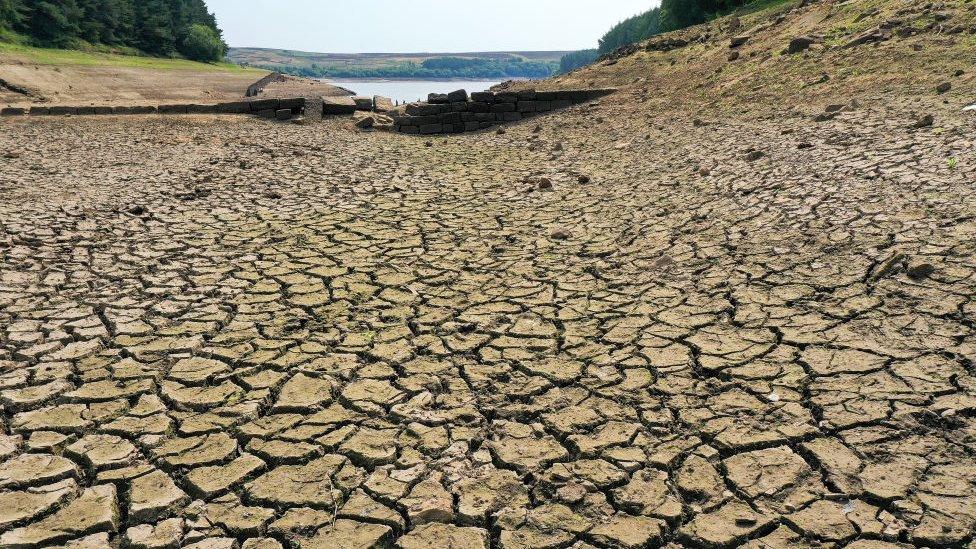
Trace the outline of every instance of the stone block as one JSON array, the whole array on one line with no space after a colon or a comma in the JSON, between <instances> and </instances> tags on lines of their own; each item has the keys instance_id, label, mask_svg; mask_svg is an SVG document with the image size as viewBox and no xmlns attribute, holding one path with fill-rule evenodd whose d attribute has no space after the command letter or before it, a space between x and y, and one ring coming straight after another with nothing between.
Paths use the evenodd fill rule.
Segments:
<instances>
[{"instance_id":1,"label":"stone block","mask_svg":"<svg viewBox=\"0 0 976 549\"><path fill-rule=\"evenodd\" d=\"M420 116L436 115L449 111L449 107L445 104L415 103L411 103L406 106L405 112L409 115Z\"/></svg>"},{"instance_id":2,"label":"stone block","mask_svg":"<svg viewBox=\"0 0 976 549\"><path fill-rule=\"evenodd\" d=\"M240 114L249 112L249 106L247 102L230 102L218 104L217 108L218 112L230 114Z\"/></svg>"},{"instance_id":3,"label":"stone block","mask_svg":"<svg viewBox=\"0 0 976 549\"><path fill-rule=\"evenodd\" d=\"M217 105L188 104L187 107L187 112L190 114L212 114L217 112Z\"/></svg>"},{"instance_id":4,"label":"stone block","mask_svg":"<svg viewBox=\"0 0 976 549\"><path fill-rule=\"evenodd\" d=\"M464 123L464 129L466 132L475 131L479 130L481 128L481 124L476 121L469 121Z\"/></svg>"},{"instance_id":5,"label":"stone block","mask_svg":"<svg viewBox=\"0 0 976 549\"><path fill-rule=\"evenodd\" d=\"M37 107L35 106L30 108L29 115L35 116L36 115L50 115L50 107Z\"/></svg>"},{"instance_id":6,"label":"stone block","mask_svg":"<svg viewBox=\"0 0 976 549\"><path fill-rule=\"evenodd\" d=\"M536 90L522 90L516 93L519 101L531 101L536 99Z\"/></svg>"},{"instance_id":7,"label":"stone block","mask_svg":"<svg viewBox=\"0 0 976 549\"><path fill-rule=\"evenodd\" d=\"M398 132L406 134L420 134L419 126L409 125L403 125L405 126L400 126Z\"/></svg>"},{"instance_id":8,"label":"stone block","mask_svg":"<svg viewBox=\"0 0 976 549\"><path fill-rule=\"evenodd\" d=\"M251 111L253 115L263 118L272 119L276 117L276 110L272 109L265 109L267 110L255 111Z\"/></svg>"},{"instance_id":9,"label":"stone block","mask_svg":"<svg viewBox=\"0 0 976 549\"><path fill-rule=\"evenodd\" d=\"M551 101L543 101L535 100L536 108L536 112L547 112L552 110L552 105Z\"/></svg>"},{"instance_id":10,"label":"stone block","mask_svg":"<svg viewBox=\"0 0 976 549\"><path fill-rule=\"evenodd\" d=\"M517 104L517 111L523 113L529 113L537 111L536 102L531 100L520 100Z\"/></svg>"},{"instance_id":11,"label":"stone block","mask_svg":"<svg viewBox=\"0 0 976 549\"><path fill-rule=\"evenodd\" d=\"M431 104L445 104L449 102L449 99L447 94L430 93L428 96L427 102Z\"/></svg>"},{"instance_id":12,"label":"stone block","mask_svg":"<svg viewBox=\"0 0 976 549\"><path fill-rule=\"evenodd\" d=\"M443 124L428 124L426 125L420 126L420 134L427 135L443 133Z\"/></svg>"},{"instance_id":13,"label":"stone block","mask_svg":"<svg viewBox=\"0 0 976 549\"><path fill-rule=\"evenodd\" d=\"M352 98L356 106L356 110L367 111L373 111L373 98L365 96L355 96Z\"/></svg>"},{"instance_id":14,"label":"stone block","mask_svg":"<svg viewBox=\"0 0 976 549\"><path fill-rule=\"evenodd\" d=\"M158 108L155 106L135 106L131 108L131 114L153 114L158 112Z\"/></svg>"},{"instance_id":15,"label":"stone block","mask_svg":"<svg viewBox=\"0 0 976 549\"><path fill-rule=\"evenodd\" d=\"M115 108L110 106L94 106L93 109L93 114L100 115L106 115L115 114Z\"/></svg>"},{"instance_id":16,"label":"stone block","mask_svg":"<svg viewBox=\"0 0 976 549\"><path fill-rule=\"evenodd\" d=\"M54 115L72 115L77 114L77 107L59 106L53 106L49 108L49 114Z\"/></svg>"},{"instance_id":17,"label":"stone block","mask_svg":"<svg viewBox=\"0 0 976 549\"><path fill-rule=\"evenodd\" d=\"M516 102L507 102L505 103L496 103L491 105L491 112L496 113L512 112L516 112Z\"/></svg>"},{"instance_id":18,"label":"stone block","mask_svg":"<svg viewBox=\"0 0 976 549\"><path fill-rule=\"evenodd\" d=\"M291 109L286 108L282 108L275 111L275 118L280 121L286 121L291 119L293 115Z\"/></svg>"},{"instance_id":19,"label":"stone block","mask_svg":"<svg viewBox=\"0 0 976 549\"><path fill-rule=\"evenodd\" d=\"M514 92L502 92L494 94L494 103L515 103L518 99L518 94Z\"/></svg>"},{"instance_id":20,"label":"stone block","mask_svg":"<svg viewBox=\"0 0 976 549\"><path fill-rule=\"evenodd\" d=\"M482 122L488 122L496 120L496 113L485 112L487 113L475 113L475 120Z\"/></svg>"},{"instance_id":21,"label":"stone block","mask_svg":"<svg viewBox=\"0 0 976 549\"><path fill-rule=\"evenodd\" d=\"M279 104L278 109L286 109L291 110L295 114L300 114L304 110L306 102L305 98L287 98L279 100Z\"/></svg>"},{"instance_id":22,"label":"stone block","mask_svg":"<svg viewBox=\"0 0 976 549\"><path fill-rule=\"evenodd\" d=\"M481 113L490 112L491 105L486 102L471 102L467 104L468 111L477 113Z\"/></svg>"},{"instance_id":23,"label":"stone block","mask_svg":"<svg viewBox=\"0 0 976 549\"><path fill-rule=\"evenodd\" d=\"M517 112L504 112L506 113L501 113L505 122L514 122L519 121L523 118L521 113Z\"/></svg>"},{"instance_id":24,"label":"stone block","mask_svg":"<svg viewBox=\"0 0 976 549\"><path fill-rule=\"evenodd\" d=\"M467 91L462 89L447 93L447 98L448 102L452 103L456 103L467 102L469 99Z\"/></svg>"},{"instance_id":25,"label":"stone block","mask_svg":"<svg viewBox=\"0 0 976 549\"><path fill-rule=\"evenodd\" d=\"M393 101L389 98L377 95L372 98L373 100L374 110L377 112L385 113L393 111L395 107Z\"/></svg>"},{"instance_id":26,"label":"stone block","mask_svg":"<svg viewBox=\"0 0 976 549\"><path fill-rule=\"evenodd\" d=\"M254 100L249 102L249 111L253 113L269 110L277 110L280 103L280 99L262 99L260 100Z\"/></svg>"},{"instance_id":27,"label":"stone block","mask_svg":"<svg viewBox=\"0 0 976 549\"><path fill-rule=\"evenodd\" d=\"M323 114L328 115L345 115L354 113L357 109L355 100L350 96L338 96L336 97L323 97Z\"/></svg>"},{"instance_id":28,"label":"stone block","mask_svg":"<svg viewBox=\"0 0 976 549\"><path fill-rule=\"evenodd\" d=\"M27 110L25 108L13 107L6 107L0 110L0 116L18 116L26 114Z\"/></svg>"},{"instance_id":29,"label":"stone block","mask_svg":"<svg viewBox=\"0 0 976 549\"><path fill-rule=\"evenodd\" d=\"M113 114L120 115L129 115L134 114L135 107L127 106L116 106L112 108Z\"/></svg>"},{"instance_id":30,"label":"stone block","mask_svg":"<svg viewBox=\"0 0 976 549\"><path fill-rule=\"evenodd\" d=\"M493 102L494 98L494 94L490 92L484 91L486 92L475 92L470 95L471 101L476 102L489 103Z\"/></svg>"},{"instance_id":31,"label":"stone block","mask_svg":"<svg viewBox=\"0 0 976 549\"><path fill-rule=\"evenodd\" d=\"M188 112L187 105L160 105L158 108L158 112L161 114L185 114Z\"/></svg>"},{"instance_id":32,"label":"stone block","mask_svg":"<svg viewBox=\"0 0 976 549\"><path fill-rule=\"evenodd\" d=\"M95 106L83 106L81 107L77 107L76 114L81 115L91 115L95 114Z\"/></svg>"}]
</instances>

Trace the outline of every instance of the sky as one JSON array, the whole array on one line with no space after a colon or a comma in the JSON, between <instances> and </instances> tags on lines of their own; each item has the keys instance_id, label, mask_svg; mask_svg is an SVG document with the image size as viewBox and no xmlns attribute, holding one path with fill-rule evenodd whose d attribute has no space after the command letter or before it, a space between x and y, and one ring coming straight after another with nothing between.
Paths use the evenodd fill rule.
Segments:
<instances>
[{"instance_id":1,"label":"sky","mask_svg":"<svg viewBox=\"0 0 976 549\"><path fill-rule=\"evenodd\" d=\"M260 47L331 53L380 53L572 50L595 47L599 38L615 23L660 4L656 0L342 0L207 0L207 5L216 15L226 41L233 47Z\"/></svg>"}]
</instances>

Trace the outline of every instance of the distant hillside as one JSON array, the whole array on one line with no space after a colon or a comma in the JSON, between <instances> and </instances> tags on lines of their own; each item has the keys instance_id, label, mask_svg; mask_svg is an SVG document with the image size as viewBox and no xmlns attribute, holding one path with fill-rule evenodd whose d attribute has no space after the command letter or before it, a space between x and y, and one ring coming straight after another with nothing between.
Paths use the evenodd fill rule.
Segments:
<instances>
[{"instance_id":1,"label":"distant hillside","mask_svg":"<svg viewBox=\"0 0 976 549\"><path fill-rule=\"evenodd\" d=\"M530 52L396 53L333 54L257 48L231 48L226 56L230 61L244 65L307 77L358 78L411 78L428 79L463 78L546 78L558 73L560 59L568 52L560 51Z\"/></svg>"}]
</instances>

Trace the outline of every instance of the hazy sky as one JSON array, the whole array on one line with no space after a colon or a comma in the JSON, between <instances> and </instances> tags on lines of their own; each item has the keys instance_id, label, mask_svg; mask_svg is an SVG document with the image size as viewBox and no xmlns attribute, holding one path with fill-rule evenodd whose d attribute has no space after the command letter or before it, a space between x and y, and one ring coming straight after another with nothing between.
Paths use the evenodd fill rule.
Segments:
<instances>
[{"instance_id":1,"label":"hazy sky","mask_svg":"<svg viewBox=\"0 0 976 549\"><path fill-rule=\"evenodd\" d=\"M593 47L605 31L620 20L658 5L658 0L366 0L206 0L210 10L214 12L229 44L238 47L264 47L335 53L372 52L451 52L517 50L571 50Z\"/></svg>"}]
</instances>

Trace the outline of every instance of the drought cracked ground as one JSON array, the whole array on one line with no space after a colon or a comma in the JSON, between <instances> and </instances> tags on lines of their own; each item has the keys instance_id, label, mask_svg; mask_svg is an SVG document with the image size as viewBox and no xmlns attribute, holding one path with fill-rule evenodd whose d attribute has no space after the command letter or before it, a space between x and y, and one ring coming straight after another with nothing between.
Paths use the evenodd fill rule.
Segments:
<instances>
[{"instance_id":1,"label":"drought cracked ground","mask_svg":"<svg viewBox=\"0 0 976 549\"><path fill-rule=\"evenodd\" d=\"M217 117L5 120L0 143L0 386L0 547L246 547L450 549L708 547L972 547L976 524L976 338L976 220L971 158L974 117L939 112L934 128L915 129L909 108L853 108L821 124L795 115L697 121L679 113L665 123L636 107L640 90L489 133L434 139L355 133L336 121L308 127Z\"/></svg>"}]
</instances>

